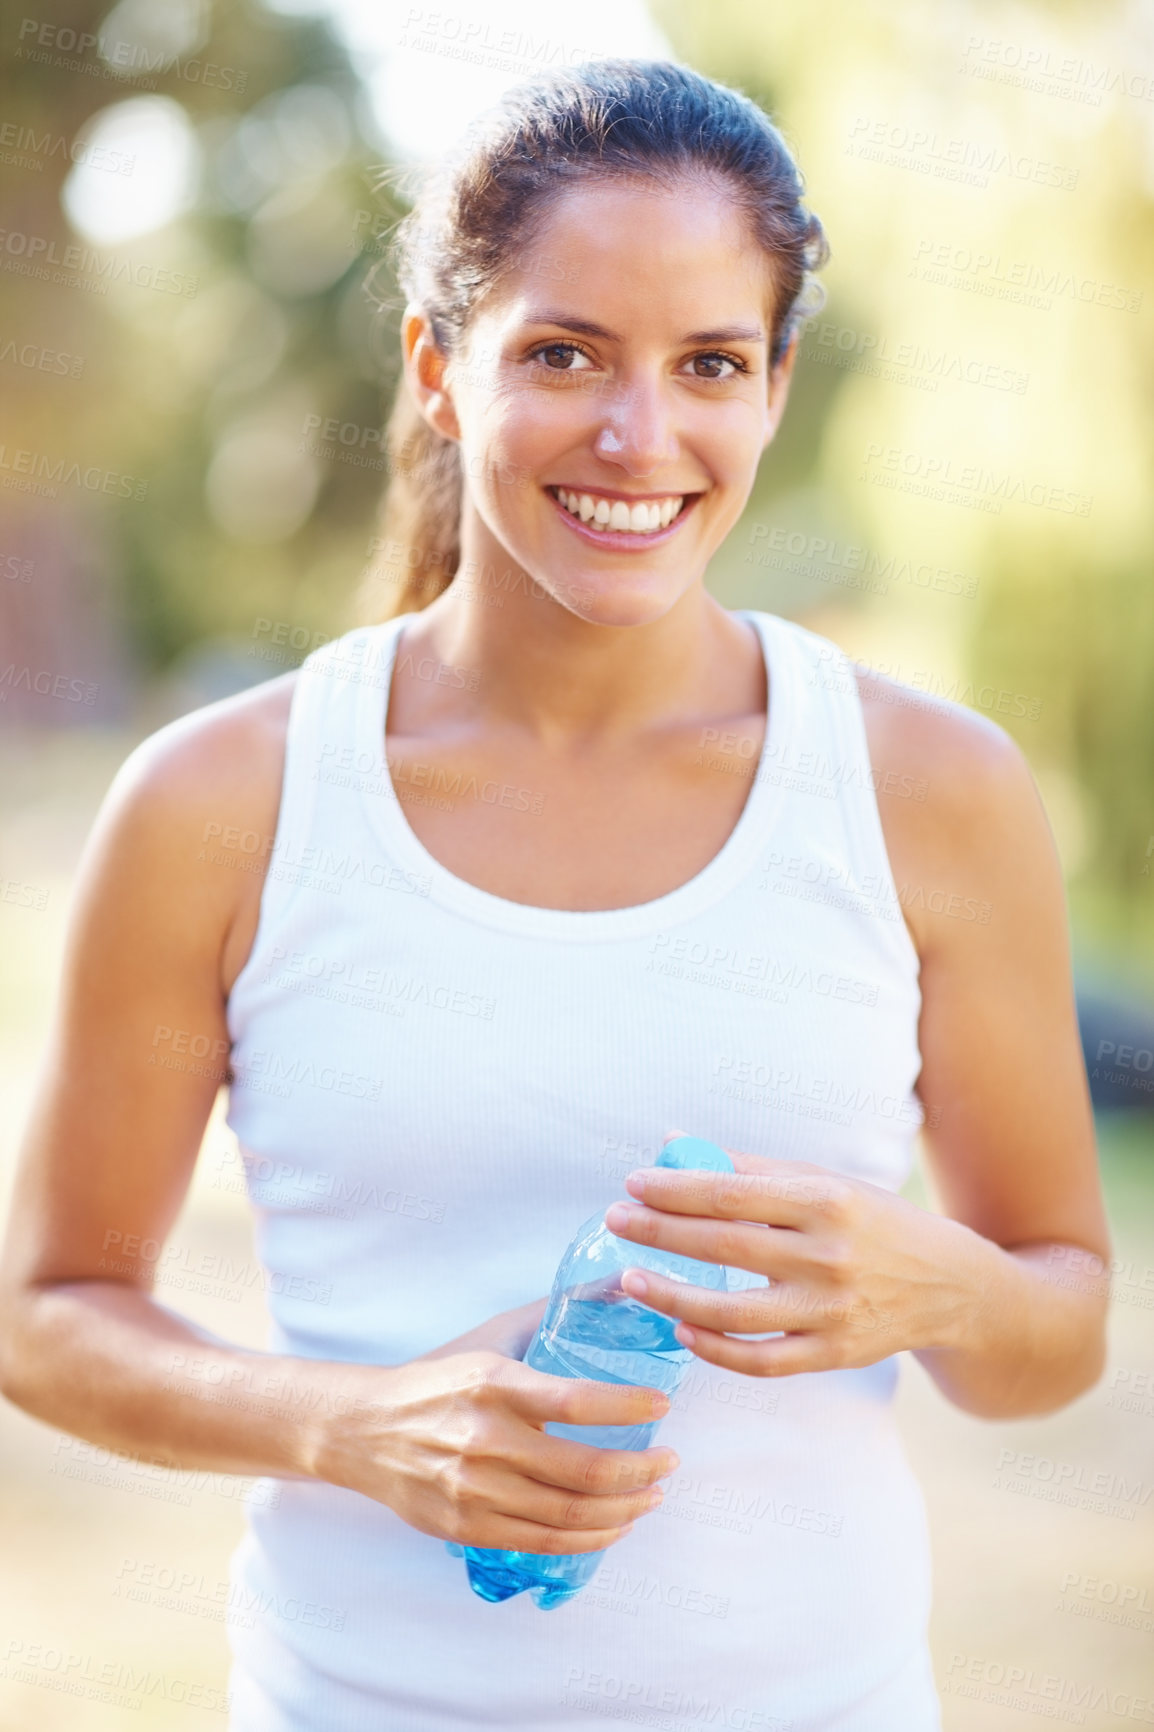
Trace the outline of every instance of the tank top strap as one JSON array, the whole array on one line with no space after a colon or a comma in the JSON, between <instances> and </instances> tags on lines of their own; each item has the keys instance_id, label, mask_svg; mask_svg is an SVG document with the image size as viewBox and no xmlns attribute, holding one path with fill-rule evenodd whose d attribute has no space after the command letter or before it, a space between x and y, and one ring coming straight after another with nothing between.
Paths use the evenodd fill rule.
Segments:
<instances>
[{"instance_id":1,"label":"tank top strap","mask_svg":"<svg viewBox=\"0 0 1154 1732\"><path fill-rule=\"evenodd\" d=\"M879 778L872 762L853 660L833 641L783 617L763 612L751 618L774 644L778 669L787 669L791 703L788 729L782 731L767 772L780 779L788 792L779 816L778 838L769 835L770 865L797 874L797 854L786 859L783 849L800 850L803 872L813 871L812 882L824 890L851 893L892 937L892 955L902 972L917 975L921 963L905 922L883 831L877 797ZM925 788L909 780L894 790L915 799L924 798Z\"/></svg>"},{"instance_id":2,"label":"tank top strap","mask_svg":"<svg viewBox=\"0 0 1154 1732\"><path fill-rule=\"evenodd\" d=\"M363 739L366 686L379 701L387 683L393 642L408 615L374 626L359 627L317 648L299 666L288 718L279 813L261 900L260 929L270 930L285 916L300 890L335 893L352 878L363 875L366 852L378 852L377 840L361 821L367 765Z\"/></svg>"}]
</instances>

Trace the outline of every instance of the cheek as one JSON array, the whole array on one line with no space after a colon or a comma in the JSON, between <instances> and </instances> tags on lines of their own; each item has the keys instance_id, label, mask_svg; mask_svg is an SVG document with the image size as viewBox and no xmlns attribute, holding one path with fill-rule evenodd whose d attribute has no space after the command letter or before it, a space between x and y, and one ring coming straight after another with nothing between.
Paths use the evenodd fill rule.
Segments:
<instances>
[{"instance_id":1,"label":"cheek","mask_svg":"<svg viewBox=\"0 0 1154 1732\"><path fill-rule=\"evenodd\" d=\"M755 404L748 401L736 401L723 405L711 405L709 415L703 415L695 425L696 449L708 463L716 484L743 490L751 485L762 453L764 418Z\"/></svg>"},{"instance_id":2,"label":"cheek","mask_svg":"<svg viewBox=\"0 0 1154 1732\"><path fill-rule=\"evenodd\" d=\"M559 456L580 443L580 430L574 413L544 391L492 397L473 423L462 426L462 462L475 500L486 503L486 515L507 521L521 512L541 488L539 478Z\"/></svg>"}]
</instances>

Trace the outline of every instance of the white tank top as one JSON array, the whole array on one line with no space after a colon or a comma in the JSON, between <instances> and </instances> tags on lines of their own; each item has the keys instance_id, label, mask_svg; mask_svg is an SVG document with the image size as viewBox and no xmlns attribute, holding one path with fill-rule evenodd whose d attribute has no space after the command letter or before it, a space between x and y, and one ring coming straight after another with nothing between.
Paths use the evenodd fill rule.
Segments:
<instances>
[{"instance_id":1,"label":"white tank top","mask_svg":"<svg viewBox=\"0 0 1154 1732\"><path fill-rule=\"evenodd\" d=\"M894 1191L905 1182L922 1110L911 1089L918 1073L919 967L884 848L856 680L833 643L775 615L745 610L763 645L769 684L769 724L738 823L720 852L689 882L649 903L605 911L564 911L514 903L469 884L436 862L408 826L406 803L477 798L532 814L539 794L512 784L436 781L414 760L386 767L384 721L396 645L411 615L351 631L308 656L293 692L280 812L253 947L227 1005L234 1075L228 1117L240 1145L273 1319L274 1352L383 1365L405 1361L547 1291L575 1228L620 1195L631 1168L651 1163L672 1128L742 1151L815 1163ZM681 1457L662 1505L607 1551L595 1580L568 1604L543 1612L525 1594L494 1606L471 1592L462 1559L367 1496L309 1481L260 1482L232 1568L233 1732L460 1732L463 1727L594 1729L611 1719L673 1732L717 1727L762 1732L940 1732L927 1640L930 1574L924 1507L892 1416L897 1358L864 1368L759 1380L692 1361L658 1437Z\"/></svg>"}]
</instances>

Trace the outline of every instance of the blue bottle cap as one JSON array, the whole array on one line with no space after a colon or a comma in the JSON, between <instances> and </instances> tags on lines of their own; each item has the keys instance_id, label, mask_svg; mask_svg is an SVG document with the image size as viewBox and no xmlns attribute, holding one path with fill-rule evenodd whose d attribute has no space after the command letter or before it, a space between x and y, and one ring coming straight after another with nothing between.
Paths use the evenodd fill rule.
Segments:
<instances>
[{"instance_id":1,"label":"blue bottle cap","mask_svg":"<svg viewBox=\"0 0 1154 1732\"><path fill-rule=\"evenodd\" d=\"M655 1162L657 1166L668 1168L725 1172L734 1172L733 1163L724 1150L712 1142L692 1136L679 1136L666 1143Z\"/></svg>"}]
</instances>

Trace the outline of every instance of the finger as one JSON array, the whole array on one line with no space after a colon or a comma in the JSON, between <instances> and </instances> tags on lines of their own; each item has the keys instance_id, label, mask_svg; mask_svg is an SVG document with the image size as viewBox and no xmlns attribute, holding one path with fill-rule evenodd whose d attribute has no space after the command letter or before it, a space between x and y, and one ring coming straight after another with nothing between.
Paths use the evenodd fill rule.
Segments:
<instances>
[{"instance_id":1,"label":"finger","mask_svg":"<svg viewBox=\"0 0 1154 1732\"><path fill-rule=\"evenodd\" d=\"M659 1506L665 1497L663 1489L656 1485L610 1495L598 1495L556 1486L502 1468L489 1477L485 1490L487 1502L496 1512L539 1522L546 1526L581 1532L628 1525Z\"/></svg>"},{"instance_id":2,"label":"finger","mask_svg":"<svg viewBox=\"0 0 1154 1732\"><path fill-rule=\"evenodd\" d=\"M557 1377L511 1360L494 1373L494 1381L515 1412L537 1425L550 1421L572 1425L632 1426L653 1423L665 1417L670 1410L669 1398L659 1390L641 1385L610 1384L595 1380Z\"/></svg>"},{"instance_id":3,"label":"finger","mask_svg":"<svg viewBox=\"0 0 1154 1732\"><path fill-rule=\"evenodd\" d=\"M674 1214L714 1216L788 1228L804 1227L824 1218L850 1187L845 1177L808 1164L771 1161L763 1157L735 1156L735 1171L731 1174L652 1167L638 1169L626 1177L626 1187L635 1199Z\"/></svg>"},{"instance_id":4,"label":"finger","mask_svg":"<svg viewBox=\"0 0 1154 1732\"><path fill-rule=\"evenodd\" d=\"M600 1447L536 1432L527 1427L527 1435L516 1439L506 1459L526 1477L561 1490L603 1497L650 1490L681 1464L676 1452L662 1445L639 1450Z\"/></svg>"},{"instance_id":5,"label":"finger","mask_svg":"<svg viewBox=\"0 0 1154 1732\"><path fill-rule=\"evenodd\" d=\"M470 1546L560 1556L590 1553L605 1549L629 1533L633 1523L620 1527L591 1530L561 1529L527 1520L494 1513L487 1516L480 1516L470 1527L468 1537L461 1542Z\"/></svg>"},{"instance_id":6,"label":"finger","mask_svg":"<svg viewBox=\"0 0 1154 1732\"><path fill-rule=\"evenodd\" d=\"M846 1321L847 1302L808 1287L783 1284L725 1294L662 1277L648 1270L631 1270L623 1272L622 1287L646 1306L687 1323L718 1331L752 1334L774 1331L821 1330Z\"/></svg>"},{"instance_id":7,"label":"finger","mask_svg":"<svg viewBox=\"0 0 1154 1732\"><path fill-rule=\"evenodd\" d=\"M775 1377L837 1368L840 1363L830 1337L808 1332L789 1333L767 1341L745 1341L717 1332L695 1326L687 1343L695 1355L704 1361L734 1372L761 1377Z\"/></svg>"},{"instance_id":8,"label":"finger","mask_svg":"<svg viewBox=\"0 0 1154 1732\"><path fill-rule=\"evenodd\" d=\"M815 1234L745 1222L671 1213L648 1205L616 1202L606 1210L605 1221L608 1230L624 1240L677 1252L704 1262L735 1267L768 1276L807 1272L809 1265L816 1261Z\"/></svg>"}]
</instances>

